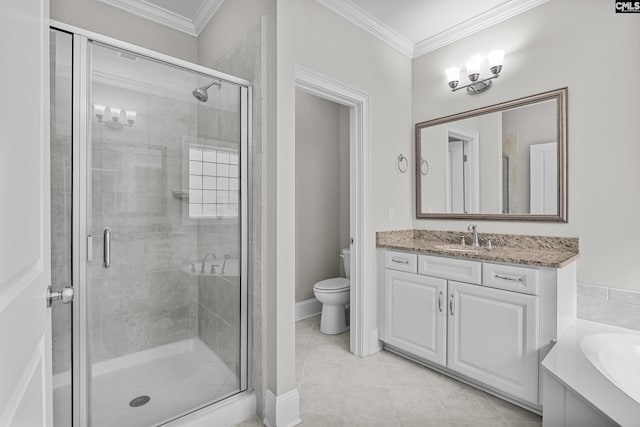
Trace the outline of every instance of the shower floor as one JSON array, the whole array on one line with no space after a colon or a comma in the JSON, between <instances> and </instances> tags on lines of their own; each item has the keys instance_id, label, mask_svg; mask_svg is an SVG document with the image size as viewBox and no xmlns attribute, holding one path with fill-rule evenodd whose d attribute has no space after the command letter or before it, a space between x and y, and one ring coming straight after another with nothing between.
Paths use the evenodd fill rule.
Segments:
<instances>
[{"instance_id":1,"label":"shower floor","mask_svg":"<svg viewBox=\"0 0 640 427\"><path fill-rule=\"evenodd\" d=\"M95 364L92 387L91 427L127 426L136 427L147 427L163 423L239 391L237 376L198 337ZM59 401L69 399L69 383L54 388L54 427L71 426L70 402ZM138 396L150 396L150 401L142 406L131 407L130 402ZM56 408L66 408L64 412L55 411Z\"/></svg>"}]
</instances>

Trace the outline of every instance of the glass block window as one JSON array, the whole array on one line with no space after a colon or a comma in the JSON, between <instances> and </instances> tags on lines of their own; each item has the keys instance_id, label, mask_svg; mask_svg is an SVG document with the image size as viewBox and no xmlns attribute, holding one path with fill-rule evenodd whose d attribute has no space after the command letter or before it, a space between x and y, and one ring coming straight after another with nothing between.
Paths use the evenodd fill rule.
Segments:
<instances>
[{"instance_id":1,"label":"glass block window","mask_svg":"<svg viewBox=\"0 0 640 427\"><path fill-rule=\"evenodd\" d=\"M218 148L205 148L192 145L189 149L189 218L233 218L238 217L239 209L239 159L237 150Z\"/></svg>"}]
</instances>

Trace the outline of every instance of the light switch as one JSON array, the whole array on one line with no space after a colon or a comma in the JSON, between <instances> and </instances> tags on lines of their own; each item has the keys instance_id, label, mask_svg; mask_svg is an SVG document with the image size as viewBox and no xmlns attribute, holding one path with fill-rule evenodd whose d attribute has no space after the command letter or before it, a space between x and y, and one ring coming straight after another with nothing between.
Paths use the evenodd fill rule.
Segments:
<instances>
[{"instance_id":1,"label":"light switch","mask_svg":"<svg viewBox=\"0 0 640 427\"><path fill-rule=\"evenodd\" d=\"M393 208L389 208L388 211L388 220L391 222L395 221L395 209Z\"/></svg>"}]
</instances>

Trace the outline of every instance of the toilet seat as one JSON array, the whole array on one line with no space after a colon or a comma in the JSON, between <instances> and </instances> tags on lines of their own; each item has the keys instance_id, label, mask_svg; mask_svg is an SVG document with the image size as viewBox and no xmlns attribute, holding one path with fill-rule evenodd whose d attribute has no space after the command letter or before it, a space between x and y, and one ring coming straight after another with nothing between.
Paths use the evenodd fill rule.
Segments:
<instances>
[{"instance_id":1,"label":"toilet seat","mask_svg":"<svg viewBox=\"0 0 640 427\"><path fill-rule=\"evenodd\" d=\"M316 283L313 287L316 291L326 293L339 292L343 292L349 289L350 285L350 280L345 278L338 277L324 280Z\"/></svg>"}]
</instances>

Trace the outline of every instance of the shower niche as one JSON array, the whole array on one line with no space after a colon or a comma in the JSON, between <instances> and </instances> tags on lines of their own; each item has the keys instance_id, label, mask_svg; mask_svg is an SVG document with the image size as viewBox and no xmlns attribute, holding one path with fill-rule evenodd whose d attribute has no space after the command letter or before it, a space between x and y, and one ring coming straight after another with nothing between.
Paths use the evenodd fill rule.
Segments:
<instances>
[{"instance_id":1,"label":"shower niche","mask_svg":"<svg viewBox=\"0 0 640 427\"><path fill-rule=\"evenodd\" d=\"M250 83L215 71L123 44L115 46L83 36L52 29L52 68L62 72L52 75L52 191L52 219L64 225L64 238L53 237L52 253L54 271L65 272L77 291L73 306L56 306L53 313L55 426L148 426L168 423L249 389L247 360L249 299L247 283L247 192Z\"/></svg>"}]
</instances>

